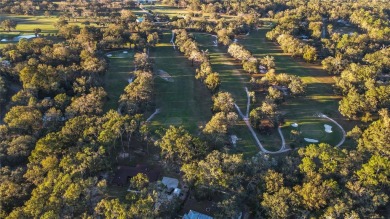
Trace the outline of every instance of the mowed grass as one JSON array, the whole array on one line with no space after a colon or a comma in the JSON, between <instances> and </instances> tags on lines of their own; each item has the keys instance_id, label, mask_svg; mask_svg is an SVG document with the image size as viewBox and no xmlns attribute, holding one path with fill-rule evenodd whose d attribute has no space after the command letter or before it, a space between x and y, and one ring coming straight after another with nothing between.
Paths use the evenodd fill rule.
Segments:
<instances>
[{"instance_id":1,"label":"mowed grass","mask_svg":"<svg viewBox=\"0 0 390 219\"><path fill-rule=\"evenodd\" d=\"M153 5L145 5L142 7L146 10L151 10L155 13L164 14L168 15L171 18L177 16L177 17L181 17L185 16L190 13L198 14L202 11L195 11L188 9L180 8L173 6L166 5L160 4L157 4ZM227 20L235 18L237 16L222 14L219 15ZM206 18L210 18L211 13L204 13L203 11L202 15ZM141 13L141 11L136 9L135 14L137 14ZM194 17L195 20L200 20L201 16L197 17Z\"/></svg>"},{"instance_id":2,"label":"mowed grass","mask_svg":"<svg viewBox=\"0 0 390 219\"><path fill-rule=\"evenodd\" d=\"M30 35L34 34L34 28L40 28L41 32L40 34L45 36L49 35L49 34L53 36L57 34L58 30L54 25L59 19L57 16L46 17L46 16L17 15L9 15L5 14L0 16L0 20L9 19L13 20L17 22L16 28L11 30L10 32L4 29L0 29L0 39L11 39L14 37L22 35ZM76 22L75 19L68 21L70 25L77 25L81 27L86 26L81 22L88 20L84 18L78 18ZM17 41L10 41L6 42L0 42L0 48L10 43L17 43ZM52 37L51 39L55 41L58 39ZM91 26L97 26L92 23Z\"/></svg>"},{"instance_id":3,"label":"mowed grass","mask_svg":"<svg viewBox=\"0 0 390 219\"><path fill-rule=\"evenodd\" d=\"M332 122L323 118L319 118L313 116L312 119L307 119L300 121L295 121L298 125L298 127L291 127L292 122L288 122L282 127L282 131L284 134L287 145L288 144L292 143L294 139L291 134L291 131L294 130L300 132L300 136L302 139L301 145L304 146L311 144L312 143L305 142L302 138L308 138L317 140L321 143L327 143L331 145L337 145L342 138L342 133L339 127ZM325 132L324 124L332 126L332 133Z\"/></svg>"},{"instance_id":4,"label":"mowed grass","mask_svg":"<svg viewBox=\"0 0 390 219\"><path fill-rule=\"evenodd\" d=\"M276 71L278 73L285 73L299 76L307 86L306 92L303 96L295 98L289 97L279 108L285 115L287 124L293 122L297 122L303 124L317 124L317 126L323 126L323 122L315 122L316 118L313 115L317 113L323 113L335 119L343 126L349 123L338 113L338 102L341 98L334 94L333 87L334 81L332 77L322 70L320 65L306 63L283 53L279 46L265 38L265 33L270 30L268 28L264 28L257 31L251 32L249 36L244 36L239 39L239 42L252 52L255 57L259 58L270 55L275 57ZM340 141L341 137L340 129L335 128L335 133L332 137L328 137L326 141L328 143L333 144ZM290 129L282 129L282 130L286 139L290 134Z\"/></svg>"},{"instance_id":5,"label":"mowed grass","mask_svg":"<svg viewBox=\"0 0 390 219\"><path fill-rule=\"evenodd\" d=\"M58 29L54 27L54 23L59 19L56 17L37 16L25 15L0 15L0 20L10 19L16 21L17 23L16 29L12 31L20 32L20 34L33 34L35 28L39 28L42 30L41 34L52 33L57 33ZM2 31L1 34L3 34L8 31Z\"/></svg>"},{"instance_id":6,"label":"mowed grass","mask_svg":"<svg viewBox=\"0 0 390 219\"><path fill-rule=\"evenodd\" d=\"M104 77L104 83L105 83L104 87L108 95L108 100L104 107L105 111L112 109L117 110L119 105L118 103L120 96L124 91L125 87L129 84L128 80L130 77L130 73L134 70L133 64L134 52L127 50L122 50L118 51L108 52L113 55L109 59L109 66L107 71ZM123 51L129 51L126 55Z\"/></svg>"},{"instance_id":7,"label":"mowed grass","mask_svg":"<svg viewBox=\"0 0 390 219\"><path fill-rule=\"evenodd\" d=\"M59 19L56 17L34 16L26 15L8 15L2 14L4 15L0 15L0 20L10 19L16 21L17 25L15 29L13 29L9 32L3 29L0 29L0 40L5 38L8 39L21 35L29 35L34 34L34 28L41 28L41 34L45 35L50 34L55 34L59 31L54 27L54 23ZM8 42L0 42L0 48L10 43L18 43L10 41Z\"/></svg>"},{"instance_id":8,"label":"mowed grass","mask_svg":"<svg viewBox=\"0 0 390 219\"><path fill-rule=\"evenodd\" d=\"M208 34L194 33L196 40L199 44L200 48L204 50L208 50L210 57L210 61L214 71L219 73L221 81L220 91L228 92L231 93L242 112L246 115L247 101L247 96L244 88L248 85L250 78L248 74L242 72L241 64L229 56L228 56L226 47L215 47L213 43L215 38ZM240 116L239 121L237 125L232 128L231 133L235 135L240 139L237 143L236 151L242 153L246 156L252 156L258 152L259 150L253 137Z\"/></svg>"},{"instance_id":9,"label":"mowed grass","mask_svg":"<svg viewBox=\"0 0 390 219\"><path fill-rule=\"evenodd\" d=\"M157 76L155 80L156 108L160 108L160 113L155 116L151 123L154 130L169 127L170 125L183 126L196 135L199 131L199 127L204 125L211 119L211 94L201 82L195 79L195 67L191 67L191 62L186 59L180 51L174 50L172 46L169 42L171 38L171 31L164 33L162 41L157 46L151 53L153 59L155 63L154 68L155 76L158 70L162 70L171 75L174 81L170 82L164 80Z\"/></svg>"},{"instance_id":10,"label":"mowed grass","mask_svg":"<svg viewBox=\"0 0 390 219\"><path fill-rule=\"evenodd\" d=\"M146 10L151 10L155 13L168 15L171 18L175 16L181 16L185 15L190 12L191 11L189 11L185 9L172 6L164 5L156 4L158 5L145 5L142 7Z\"/></svg>"}]
</instances>

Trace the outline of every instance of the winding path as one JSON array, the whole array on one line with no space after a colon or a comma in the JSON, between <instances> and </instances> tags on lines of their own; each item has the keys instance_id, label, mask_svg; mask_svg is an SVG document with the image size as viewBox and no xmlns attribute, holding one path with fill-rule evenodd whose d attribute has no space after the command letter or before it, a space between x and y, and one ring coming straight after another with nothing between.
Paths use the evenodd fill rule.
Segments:
<instances>
[{"instance_id":1,"label":"winding path","mask_svg":"<svg viewBox=\"0 0 390 219\"><path fill-rule=\"evenodd\" d=\"M245 87L245 89L247 96L247 106L246 117L249 117L250 103L250 95L247 87Z\"/></svg>"},{"instance_id":2,"label":"winding path","mask_svg":"<svg viewBox=\"0 0 390 219\"><path fill-rule=\"evenodd\" d=\"M281 138L282 143L280 151L285 150L286 149L286 145L284 136L281 130L281 126L279 126L278 129L279 134Z\"/></svg>"},{"instance_id":3,"label":"winding path","mask_svg":"<svg viewBox=\"0 0 390 219\"><path fill-rule=\"evenodd\" d=\"M175 34L173 30L172 33L172 39L171 37L170 44L171 42L175 51L176 49L176 47L174 41Z\"/></svg>"},{"instance_id":4,"label":"winding path","mask_svg":"<svg viewBox=\"0 0 390 219\"><path fill-rule=\"evenodd\" d=\"M290 150L292 149L286 149L286 147L285 140L280 127L278 127L278 131L280 135L282 142L282 144L279 150L275 152L270 151L264 148L264 147L261 143L256 133L251 125L249 121L249 117L250 101L250 96L247 87L245 87L245 88L247 95L247 108L246 115L244 115L236 103L234 105L239 114L240 115L247 126L253 137L256 142L256 143L259 148L263 153L272 154L284 153L285 152Z\"/></svg>"},{"instance_id":5,"label":"winding path","mask_svg":"<svg viewBox=\"0 0 390 219\"><path fill-rule=\"evenodd\" d=\"M154 116L160 112L160 111L159 107L158 109L156 109L154 113L151 115L149 117L146 121L146 122L150 122L151 120L151 118L152 120Z\"/></svg>"},{"instance_id":6,"label":"winding path","mask_svg":"<svg viewBox=\"0 0 390 219\"><path fill-rule=\"evenodd\" d=\"M253 136L258 146L262 152L266 153L270 153L270 151L266 150L261 143L253 129L250 123L248 118L244 115L243 114L240 109L237 105L238 104L234 104L234 105L237 110L239 114L243 119L247 126L249 130Z\"/></svg>"}]
</instances>

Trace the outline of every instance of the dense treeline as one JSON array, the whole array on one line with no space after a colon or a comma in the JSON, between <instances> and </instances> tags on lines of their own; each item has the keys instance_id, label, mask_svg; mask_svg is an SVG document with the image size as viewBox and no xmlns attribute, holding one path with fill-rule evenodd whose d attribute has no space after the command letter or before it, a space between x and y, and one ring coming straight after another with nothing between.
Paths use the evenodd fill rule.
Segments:
<instances>
[{"instance_id":1,"label":"dense treeline","mask_svg":"<svg viewBox=\"0 0 390 219\"><path fill-rule=\"evenodd\" d=\"M120 97L120 112L133 115L139 113L143 113L152 107L153 97L153 79L152 66L151 61L146 53L136 53L135 56L134 63L136 71L133 73L135 78L130 84L125 87L124 93Z\"/></svg>"},{"instance_id":2,"label":"dense treeline","mask_svg":"<svg viewBox=\"0 0 390 219\"><path fill-rule=\"evenodd\" d=\"M322 61L323 68L331 74L336 74L336 89L343 97L339 104L339 111L346 117L355 119L359 118L365 122L371 121L376 116L379 109L389 107L390 88L388 84L389 69L387 68L389 59L389 14L381 7L364 8L364 4L354 4L344 3L342 8L338 8L331 3L325 4L328 10L321 10L314 4L309 8L302 6L287 10L275 15L279 19L276 27L266 35L270 39L276 39L284 51L294 56L301 56L308 61L315 61L317 56L325 57ZM353 32L343 33L342 28L350 28ZM355 10L347 10L348 5Z\"/></svg>"},{"instance_id":3,"label":"dense treeline","mask_svg":"<svg viewBox=\"0 0 390 219\"><path fill-rule=\"evenodd\" d=\"M222 144L227 140L228 130L233 126L234 126L238 118L237 114L234 111L234 101L230 93L224 92L216 93L221 83L218 72L213 72L210 61L209 60L207 51L200 51L197 44L189 35L185 30L175 30L175 42L179 48L193 63L195 62L200 63L199 67L197 68L195 77L200 80L206 85L208 89L214 93L213 100L214 104L213 111L214 114L210 121L206 124L202 131L207 139L217 145Z\"/></svg>"},{"instance_id":4,"label":"dense treeline","mask_svg":"<svg viewBox=\"0 0 390 219\"><path fill-rule=\"evenodd\" d=\"M196 0L181 0L177 1L173 0L163 0L164 3L181 7L187 7L195 12L200 10L204 13L221 13L231 15L238 15L244 13L254 13L265 16L272 16L274 11L282 10L288 7L286 4L290 4L292 5L300 3L299 1L294 1L278 0L274 1L266 0L261 0L241 1L235 0L231 1L215 0L210 1Z\"/></svg>"},{"instance_id":5,"label":"dense treeline","mask_svg":"<svg viewBox=\"0 0 390 219\"><path fill-rule=\"evenodd\" d=\"M228 49L228 53L233 57L236 59L241 61L243 66L243 69L249 73L258 73L259 71L259 60L252 56L252 54L241 45L240 45L237 43L233 43L229 45Z\"/></svg>"},{"instance_id":6,"label":"dense treeline","mask_svg":"<svg viewBox=\"0 0 390 219\"><path fill-rule=\"evenodd\" d=\"M264 101L261 102L259 106L250 111L250 120L253 127L259 130L260 133L264 134L272 132L273 129L278 127L279 125L283 123L283 117L280 111L277 110L279 105L289 96L296 97L296 96L304 94L306 86L299 77L293 75L289 75L285 73L276 74L275 69L271 69L260 79L256 79L252 78L251 83L254 90L261 92L265 91L266 95Z\"/></svg>"},{"instance_id":7,"label":"dense treeline","mask_svg":"<svg viewBox=\"0 0 390 219\"><path fill-rule=\"evenodd\" d=\"M203 82L209 90L213 92L217 91L221 82L218 73L212 71L211 65L208 59L207 51L200 51L197 44L191 37L186 30L174 30L173 32L175 35L175 43L178 47L180 51L184 53L187 58L192 61L192 65L196 63L200 64L196 71L197 73L195 77Z\"/></svg>"},{"instance_id":8,"label":"dense treeline","mask_svg":"<svg viewBox=\"0 0 390 219\"><path fill-rule=\"evenodd\" d=\"M41 37L29 40L23 39L15 44L9 44L1 49L0 88L1 112L5 111L4 124L0 125L0 145L1 183L1 218L32 218L36 217L51 218L72 218L93 215L96 207L105 194L107 179L101 178L100 174L112 168L119 151L129 150L134 138L142 139L143 113L150 108L153 94L152 66L147 53L136 53L135 60L136 71L134 82L126 88L121 98L122 112L110 111L104 113L103 109L107 94L103 87L103 77L109 65L109 61L104 54L104 49L119 48L133 48L137 50L154 46L158 40L157 30L152 23L146 22L142 24L128 23L121 25L110 25L106 28L87 26L83 27L68 25L65 20L60 20L56 25L59 29L59 35L64 40L56 43Z\"/></svg>"},{"instance_id":9,"label":"dense treeline","mask_svg":"<svg viewBox=\"0 0 390 219\"><path fill-rule=\"evenodd\" d=\"M22 14L29 15L36 15L42 12L45 12L45 15L50 15L57 11L62 12L64 16L71 17L79 17L81 16L86 17L95 16L93 17L106 16L111 14L112 12L115 17L119 15L118 10L125 8L132 8L136 6L136 2L131 0L121 1L113 1L101 2L93 1L89 2L71 1L54 1L50 0L46 1L36 1L24 0L16 2L11 0L5 0L0 3L0 9L2 13Z\"/></svg>"},{"instance_id":10,"label":"dense treeline","mask_svg":"<svg viewBox=\"0 0 390 219\"><path fill-rule=\"evenodd\" d=\"M2 168L5 172L2 183L3 191L7 191L8 197L2 201L2 218L11 212L10 218L31 217L37 217L50 212L44 209L52 208L53 212L59 215L78 215L80 210L73 208L71 202L76 202L80 194L87 195L87 191L92 189L98 182L93 176L101 167L94 159L100 160L105 150L98 145L91 145L89 140L77 143L81 136L77 137L76 129L72 130L71 126L83 129L82 122L88 129L101 113L106 94L101 85L101 75L105 72L107 65L106 61L97 50L88 50L82 43L75 41L72 45L56 44L41 37L30 41L22 40L17 44L7 46L2 50L2 54L10 63L1 73L10 80L21 82L22 89L13 96L7 113L4 118L5 124L1 126ZM60 178L59 185L64 185L57 195L52 193L53 200L42 205L54 187L53 180ZM55 208L50 207L56 203L55 199L61 197L68 189L69 198ZM85 163L84 167L78 170L74 168L89 160L84 158L90 157L92 163ZM45 189L44 184L50 184L52 189ZM80 206L87 206L82 201ZM72 150L73 146L80 150ZM76 158L78 153L78 158L73 160L69 158ZM62 127L67 119L66 125ZM14 192L19 194L13 196Z\"/></svg>"}]
</instances>

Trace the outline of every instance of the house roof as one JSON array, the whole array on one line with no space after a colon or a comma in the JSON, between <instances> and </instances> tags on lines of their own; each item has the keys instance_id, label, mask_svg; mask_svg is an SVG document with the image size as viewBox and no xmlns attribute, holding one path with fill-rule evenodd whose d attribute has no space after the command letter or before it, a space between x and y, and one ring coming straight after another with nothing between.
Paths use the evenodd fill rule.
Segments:
<instances>
[{"instance_id":1,"label":"house roof","mask_svg":"<svg viewBox=\"0 0 390 219\"><path fill-rule=\"evenodd\" d=\"M184 215L183 218L184 219L213 219L213 217L207 215L191 210L190 209L189 213Z\"/></svg>"},{"instance_id":2,"label":"house roof","mask_svg":"<svg viewBox=\"0 0 390 219\"><path fill-rule=\"evenodd\" d=\"M174 188L173 189L177 188L179 183L178 179L167 177L163 177L162 182L168 189Z\"/></svg>"}]
</instances>

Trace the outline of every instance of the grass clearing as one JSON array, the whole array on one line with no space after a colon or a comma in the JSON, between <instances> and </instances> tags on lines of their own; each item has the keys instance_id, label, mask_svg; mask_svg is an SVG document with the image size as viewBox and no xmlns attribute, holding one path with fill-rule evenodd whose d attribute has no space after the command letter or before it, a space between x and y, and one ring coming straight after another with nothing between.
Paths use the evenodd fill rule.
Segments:
<instances>
[{"instance_id":1,"label":"grass clearing","mask_svg":"<svg viewBox=\"0 0 390 219\"><path fill-rule=\"evenodd\" d=\"M172 46L169 42L171 38L171 31L164 33L162 41L157 46L151 53L151 58L155 61L154 69L156 76L159 69L166 72L172 77L173 81L169 82L159 77L155 78L156 108L160 108L160 113L155 116L151 123L154 130L173 125L182 125L193 133L197 134L200 126L204 126L211 118L211 94L201 82L195 79L195 67L191 67L191 62L186 59L180 51L174 50Z\"/></svg>"},{"instance_id":2,"label":"grass clearing","mask_svg":"<svg viewBox=\"0 0 390 219\"><path fill-rule=\"evenodd\" d=\"M133 70L133 66L134 52L126 50L121 50L107 53L113 55L109 59L109 66L107 71L104 77L105 85L104 87L108 95L108 100L104 107L104 110L107 111L111 109L118 109L119 104L118 103L120 95L124 92L124 88L129 84L128 79L130 78L130 74ZM128 53L123 53L123 51L128 51Z\"/></svg>"}]
</instances>

